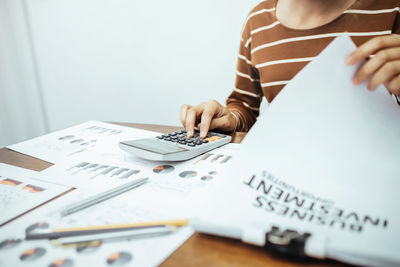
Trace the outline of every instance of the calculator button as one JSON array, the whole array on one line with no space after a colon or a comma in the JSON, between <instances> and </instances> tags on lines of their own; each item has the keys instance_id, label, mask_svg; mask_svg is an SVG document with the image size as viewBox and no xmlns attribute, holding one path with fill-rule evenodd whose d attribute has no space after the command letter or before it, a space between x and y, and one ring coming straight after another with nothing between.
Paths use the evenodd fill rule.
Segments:
<instances>
[{"instance_id":1,"label":"calculator button","mask_svg":"<svg viewBox=\"0 0 400 267\"><path fill-rule=\"evenodd\" d=\"M165 137L164 140L167 141L171 141L171 138L169 137Z\"/></svg>"},{"instance_id":2,"label":"calculator button","mask_svg":"<svg viewBox=\"0 0 400 267\"><path fill-rule=\"evenodd\" d=\"M184 140L181 140L177 142L180 144L186 144L188 143Z\"/></svg>"},{"instance_id":3,"label":"calculator button","mask_svg":"<svg viewBox=\"0 0 400 267\"><path fill-rule=\"evenodd\" d=\"M196 145L195 143L189 143L186 145L193 147L197 146Z\"/></svg>"},{"instance_id":4,"label":"calculator button","mask_svg":"<svg viewBox=\"0 0 400 267\"><path fill-rule=\"evenodd\" d=\"M162 136L156 136L156 138L161 139L165 138Z\"/></svg>"},{"instance_id":5,"label":"calculator button","mask_svg":"<svg viewBox=\"0 0 400 267\"><path fill-rule=\"evenodd\" d=\"M204 139L210 142L214 142L214 141L222 139L222 138L218 136L214 136L212 137Z\"/></svg>"}]
</instances>

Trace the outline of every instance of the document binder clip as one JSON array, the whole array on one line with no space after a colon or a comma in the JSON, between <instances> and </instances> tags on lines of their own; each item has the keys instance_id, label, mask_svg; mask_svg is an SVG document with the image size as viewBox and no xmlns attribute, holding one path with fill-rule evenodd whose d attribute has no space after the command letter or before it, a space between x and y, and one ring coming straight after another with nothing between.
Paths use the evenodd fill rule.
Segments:
<instances>
[{"instance_id":1,"label":"document binder clip","mask_svg":"<svg viewBox=\"0 0 400 267\"><path fill-rule=\"evenodd\" d=\"M284 231L280 231L279 227L273 226L270 232L266 232L266 241L265 248L273 251L298 258L303 258L307 257L304 251L306 241L312 234L308 233L301 234L296 231L288 229Z\"/></svg>"}]
</instances>

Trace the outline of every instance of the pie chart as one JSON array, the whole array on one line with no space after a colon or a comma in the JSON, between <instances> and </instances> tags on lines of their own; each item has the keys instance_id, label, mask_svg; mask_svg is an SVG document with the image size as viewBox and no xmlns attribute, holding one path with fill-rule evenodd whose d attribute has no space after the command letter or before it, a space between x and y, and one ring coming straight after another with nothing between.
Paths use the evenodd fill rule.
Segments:
<instances>
[{"instance_id":1,"label":"pie chart","mask_svg":"<svg viewBox=\"0 0 400 267\"><path fill-rule=\"evenodd\" d=\"M124 265L130 262L132 258L131 254L126 252L118 252L111 254L107 259L107 264L112 265L119 266Z\"/></svg>"},{"instance_id":2,"label":"pie chart","mask_svg":"<svg viewBox=\"0 0 400 267\"><path fill-rule=\"evenodd\" d=\"M45 190L44 188L37 186L29 184L25 185L23 188L22 186L22 190L26 190L30 192L31 193L39 193Z\"/></svg>"},{"instance_id":3,"label":"pie chart","mask_svg":"<svg viewBox=\"0 0 400 267\"><path fill-rule=\"evenodd\" d=\"M182 178L192 178L198 175L198 173L194 171L186 171L182 172L178 175Z\"/></svg>"},{"instance_id":4,"label":"pie chart","mask_svg":"<svg viewBox=\"0 0 400 267\"><path fill-rule=\"evenodd\" d=\"M201 180L205 181L209 181L213 179L213 176L204 176L200 178L202 179Z\"/></svg>"},{"instance_id":5,"label":"pie chart","mask_svg":"<svg viewBox=\"0 0 400 267\"><path fill-rule=\"evenodd\" d=\"M2 180L1 179L0 184L15 186L21 185L20 184L23 182L19 182L19 181L7 178L7 179Z\"/></svg>"},{"instance_id":6,"label":"pie chart","mask_svg":"<svg viewBox=\"0 0 400 267\"><path fill-rule=\"evenodd\" d=\"M74 136L72 135L69 135L61 137L57 138L60 140L68 140L74 138Z\"/></svg>"},{"instance_id":7,"label":"pie chart","mask_svg":"<svg viewBox=\"0 0 400 267\"><path fill-rule=\"evenodd\" d=\"M49 224L45 222L38 222L40 223L36 223L28 227L25 231L26 234L30 233L36 230L37 229L45 229L49 228Z\"/></svg>"},{"instance_id":8,"label":"pie chart","mask_svg":"<svg viewBox=\"0 0 400 267\"><path fill-rule=\"evenodd\" d=\"M169 165L160 165L156 167L153 170L154 173L160 174L164 174L169 173L173 171L174 171L175 168L173 166Z\"/></svg>"},{"instance_id":9,"label":"pie chart","mask_svg":"<svg viewBox=\"0 0 400 267\"><path fill-rule=\"evenodd\" d=\"M21 243L22 240L20 239L7 239L9 240L5 240L1 242L0 243L0 250L10 249L17 246L17 245Z\"/></svg>"},{"instance_id":10,"label":"pie chart","mask_svg":"<svg viewBox=\"0 0 400 267\"><path fill-rule=\"evenodd\" d=\"M47 251L43 248L39 247L35 248L32 248L27 250L20 256L20 260L23 261L33 261L42 257L46 252Z\"/></svg>"},{"instance_id":11,"label":"pie chart","mask_svg":"<svg viewBox=\"0 0 400 267\"><path fill-rule=\"evenodd\" d=\"M81 143L85 140L81 139L76 139L74 141L73 139L70 143L72 144Z\"/></svg>"},{"instance_id":12,"label":"pie chart","mask_svg":"<svg viewBox=\"0 0 400 267\"><path fill-rule=\"evenodd\" d=\"M56 260L49 265L49 267L72 267L73 265L73 261L70 259L61 258L61 259Z\"/></svg>"}]
</instances>

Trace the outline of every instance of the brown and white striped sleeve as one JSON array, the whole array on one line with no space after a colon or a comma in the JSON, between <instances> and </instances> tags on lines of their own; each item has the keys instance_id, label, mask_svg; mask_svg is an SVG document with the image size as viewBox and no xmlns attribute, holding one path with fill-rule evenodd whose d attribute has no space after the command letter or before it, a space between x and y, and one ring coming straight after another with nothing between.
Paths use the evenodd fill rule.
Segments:
<instances>
[{"instance_id":1,"label":"brown and white striped sleeve","mask_svg":"<svg viewBox=\"0 0 400 267\"><path fill-rule=\"evenodd\" d=\"M234 114L238 119L239 122L235 130L238 131L248 131L255 122L259 114L259 110L263 95L261 88L259 74L255 67L253 66L251 58L251 39L250 30L248 26L250 17L248 17L245 24L242 34L239 51L236 76L235 87L226 101L227 106Z\"/></svg>"}]
</instances>

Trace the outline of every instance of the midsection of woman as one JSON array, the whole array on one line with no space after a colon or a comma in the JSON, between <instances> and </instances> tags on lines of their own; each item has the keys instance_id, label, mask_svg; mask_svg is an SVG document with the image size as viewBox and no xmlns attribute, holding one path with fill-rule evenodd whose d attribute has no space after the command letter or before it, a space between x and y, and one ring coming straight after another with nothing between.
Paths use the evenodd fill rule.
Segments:
<instances>
[{"instance_id":1,"label":"midsection of woman","mask_svg":"<svg viewBox=\"0 0 400 267\"><path fill-rule=\"evenodd\" d=\"M394 33L400 33L399 0L380 1L376 0L304 0L300 1L292 0L268 0L262 2L251 11L246 20L242 33L239 51L235 88L227 99L225 107L214 101L203 103L196 107L185 105L181 108L181 121L190 134L193 127L198 125L202 133L214 128L229 131L247 131L254 123L259 113L259 106L264 96L270 103L290 80L322 51L335 37L345 34L349 35L358 47L363 45L371 47L367 41L384 36L390 36ZM348 62L352 64L370 55L356 54L356 58ZM368 48L372 53L379 51L379 48ZM398 44L393 44L388 46L400 47L400 39ZM388 42L393 42L392 38Z\"/></svg>"}]
</instances>

